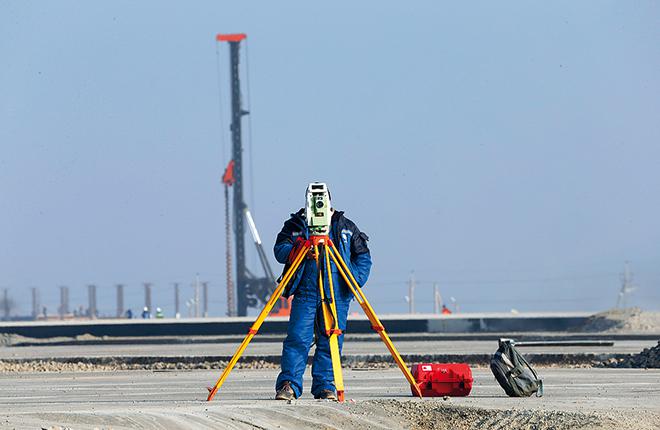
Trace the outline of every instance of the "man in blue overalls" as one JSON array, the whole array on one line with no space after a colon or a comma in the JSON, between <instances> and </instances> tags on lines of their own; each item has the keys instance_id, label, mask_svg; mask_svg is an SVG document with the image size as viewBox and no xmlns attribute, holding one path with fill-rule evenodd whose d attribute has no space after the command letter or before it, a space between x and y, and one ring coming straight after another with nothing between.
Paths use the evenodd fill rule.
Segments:
<instances>
[{"instance_id":1,"label":"man in blue overalls","mask_svg":"<svg viewBox=\"0 0 660 430\"><path fill-rule=\"evenodd\" d=\"M303 262L284 293L285 298L293 294L293 299L286 338L284 342L281 363L281 370L276 383L276 400L290 400L300 397L303 391L303 377L310 348L315 340L316 346L312 367L312 383L311 392L316 399L327 399L336 400L336 396L329 343L329 339L323 330L322 309L319 289L317 264L313 257L309 256ZM332 209L331 225L328 235L351 271L359 285L363 286L367 281L372 263L367 243L369 237L360 231L354 223L345 216L343 212ZM274 249L276 260L283 264L291 263L299 248L309 236L309 231L305 217L305 209L301 209L287 220L277 237ZM340 353L343 343L343 338L350 302L353 298L351 292L332 261L331 268L339 329L343 331L338 337Z\"/></svg>"}]
</instances>

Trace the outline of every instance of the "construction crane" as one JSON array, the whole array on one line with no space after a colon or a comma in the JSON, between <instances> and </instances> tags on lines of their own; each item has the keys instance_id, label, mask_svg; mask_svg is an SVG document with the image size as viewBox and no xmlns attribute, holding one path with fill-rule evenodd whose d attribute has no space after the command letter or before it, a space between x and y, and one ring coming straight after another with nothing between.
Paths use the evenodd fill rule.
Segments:
<instances>
[{"instance_id":1,"label":"construction crane","mask_svg":"<svg viewBox=\"0 0 660 430\"><path fill-rule=\"evenodd\" d=\"M248 36L241 34L217 34L216 42L226 42L229 46L231 101L231 122L230 126L232 146L231 159L224 173L222 181L224 185L226 210L227 260L227 316L247 316L248 307L260 307L264 305L276 287L276 280L266 256L254 221L243 196L242 117L250 113L242 107L239 62L240 64L240 45ZM245 256L245 225L246 221L251 233L264 274L264 276L257 276L247 268ZM232 268L231 243L231 226L229 188L233 189L232 202L235 249L236 278L235 289L231 274ZM288 307L287 301L280 301L280 306L273 311L277 314L282 314L282 308Z\"/></svg>"}]
</instances>

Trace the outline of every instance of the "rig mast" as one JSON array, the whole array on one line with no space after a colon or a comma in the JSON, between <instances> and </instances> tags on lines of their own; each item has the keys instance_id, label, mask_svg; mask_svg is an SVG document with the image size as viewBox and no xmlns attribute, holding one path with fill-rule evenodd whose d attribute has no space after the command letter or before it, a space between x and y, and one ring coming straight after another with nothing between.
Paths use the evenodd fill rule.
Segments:
<instances>
[{"instance_id":1,"label":"rig mast","mask_svg":"<svg viewBox=\"0 0 660 430\"><path fill-rule=\"evenodd\" d=\"M240 46L247 36L239 32L239 34L219 34L215 37L217 42L225 42L229 43L230 65L231 107L231 122L230 126L232 146L232 159L223 179L224 185L233 187L233 215L235 243L236 278L236 309L232 309L232 303L228 303L228 315L246 316L248 307L257 307L260 302L265 304L275 287L275 278L269 265L257 234L256 227L252 229L253 223L247 206L244 200L243 188L242 127L242 117L250 113L242 107L240 76ZM245 252L245 220L246 216L251 224L251 229L265 276L259 278L249 271L246 265ZM233 286L229 282L227 287L233 290Z\"/></svg>"}]
</instances>

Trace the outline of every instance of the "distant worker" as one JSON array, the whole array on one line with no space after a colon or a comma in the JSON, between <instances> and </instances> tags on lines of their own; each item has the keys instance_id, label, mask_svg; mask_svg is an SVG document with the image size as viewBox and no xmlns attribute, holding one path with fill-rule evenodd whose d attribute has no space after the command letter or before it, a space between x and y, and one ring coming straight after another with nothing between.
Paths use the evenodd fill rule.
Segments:
<instances>
[{"instance_id":1,"label":"distant worker","mask_svg":"<svg viewBox=\"0 0 660 430\"><path fill-rule=\"evenodd\" d=\"M303 391L303 376L308 359L309 351L315 340L316 346L312 367L312 383L311 392L316 399L325 399L336 400L336 396L329 343L329 339L322 329L323 325L321 318L322 312L319 290L317 264L311 253L300 266L297 273L285 290L284 297L293 296L287 334L283 347L281 362L281 370L276 383L276 400L290 400L300 397ZM372 262L367 244L368 236L360 231L356 225L341 212L328 207L332 214L329 235L342 257L350 266L357 282L362 286L367 282ZM283 264L291 264L293 259L309 236L304 207L291 216L285 223L276 240L274 251L277 261ZM336 307L339 327L342 331L346 330L346 321L352 294L345 282L341 279L333 262L331 262ZM340 353L343 343L343 332L338 339ZM330 201L330 193L326 190L328 205Z\"/></svg>"},{"instance_id":2,"label":"distant worker","mask_svg":"<svg viewBox=\"0 0 660 430\"><path fill-rule=\"evenodd\" d=\"M156 308L156 313L155 317L158 319L160 319L164 318L164 315L162 309L159 307Z\"/></svg>"},{"instance_id":3,"label":"distant worker","mask_svg":"<svg viewBox=\"0 0 660 430\"><path fill-rule=\"evenodd\" d=\"M133 318L133 314L131 309L128 309L125 314L127 319L131 319Z\"/></svg>"},{"instance_id":4,"label":"distant worker","mask_svg":"<svg viewBox=\"0 0 660 430\"><path fill-rule=\"evenodd\" d=\"M151 315L148 307L144 307L143 309L142 316L143 319L150 319L151 317Z\"/></svg>"},{"instance_id":5,"label":"distant worker","mask_svg":"<svg viewBox=\"0 0 660 430\"><path fill-rule=\"evenodd\" d=\"M442 306L441 313L444 314L449 315L447 314L452 314L451 310L444 304Z\"/></svg>"}]
</instances>

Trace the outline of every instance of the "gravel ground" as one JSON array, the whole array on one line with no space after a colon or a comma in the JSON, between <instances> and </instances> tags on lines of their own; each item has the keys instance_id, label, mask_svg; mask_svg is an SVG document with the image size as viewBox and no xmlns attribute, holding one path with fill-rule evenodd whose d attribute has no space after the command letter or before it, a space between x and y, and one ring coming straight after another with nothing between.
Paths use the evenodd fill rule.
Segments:
<instances>
[{"instance_id":1,"label":"gravel ground","mask_svg":"<svg viewBox=\"0 0 660 430\"><path fill-rule=\"evenodd\" d=\"M169 370L205 370L224 369L228 363L228 359L211 360L195 357L98 357L94 358L34 359L20 359L0 360L0 373L31 372L71 372L75 371L88 372L92 371L99 372L130 370L164 371ZM559 368L624 367L641 367L622 364L631 361L629 354L613 354L603 358L592 354L576 355L524 355L536 367ZM360 370L397 368L390 356L348 356L342 358L342 367ZM441 356L403 356L405 363L436 362L467 362L472 368L488 368L490 355L479 358L458 356L451 359ZM244 357L236 364L235 369L280 369L279 357Z\"/></svg>"},{"instance_id":2,"label":"gravel ground","mask_svg":"<svg viewBox=\"0 0 660 430\"><path fill-rule=\"evenodd\" d=\"M355 407L353 412L357 415L370 413L374 409L384 409L388 415L404 419L412 430L429 430L506 429L553 430L586 429L616 429L633 428L641 430L656 429L660 426L660 415L650 412L635 413L609 412L605 413L591 412L575 412L548 410L504 410L457 406L436 400L420 402L416 401L376 400L363 403Z\"/></svg>"},{"instance_id":3,"label":"gravel ground","mask_svg":"<svg viewBox=\"0 0 660 430\"><path fill-rule=\"evenodd\" d=\"M216 369L222 369L226 367L228 363L227 361L202 361L193 363L179 362L155 362L146 364L138 363L132 363L109 359L104 362L86 361L75 361L65 362L54 360L5 361L0 361L0 373L25 372L87 372L91 371L102 372L128 370L149 370L153 371L166 370L194 370L203 369L207 370ZM256 360L248 362L238 362L235 366L236 369L280 369L279 364L262 360Z\"/></svg>"}]
</instances>

